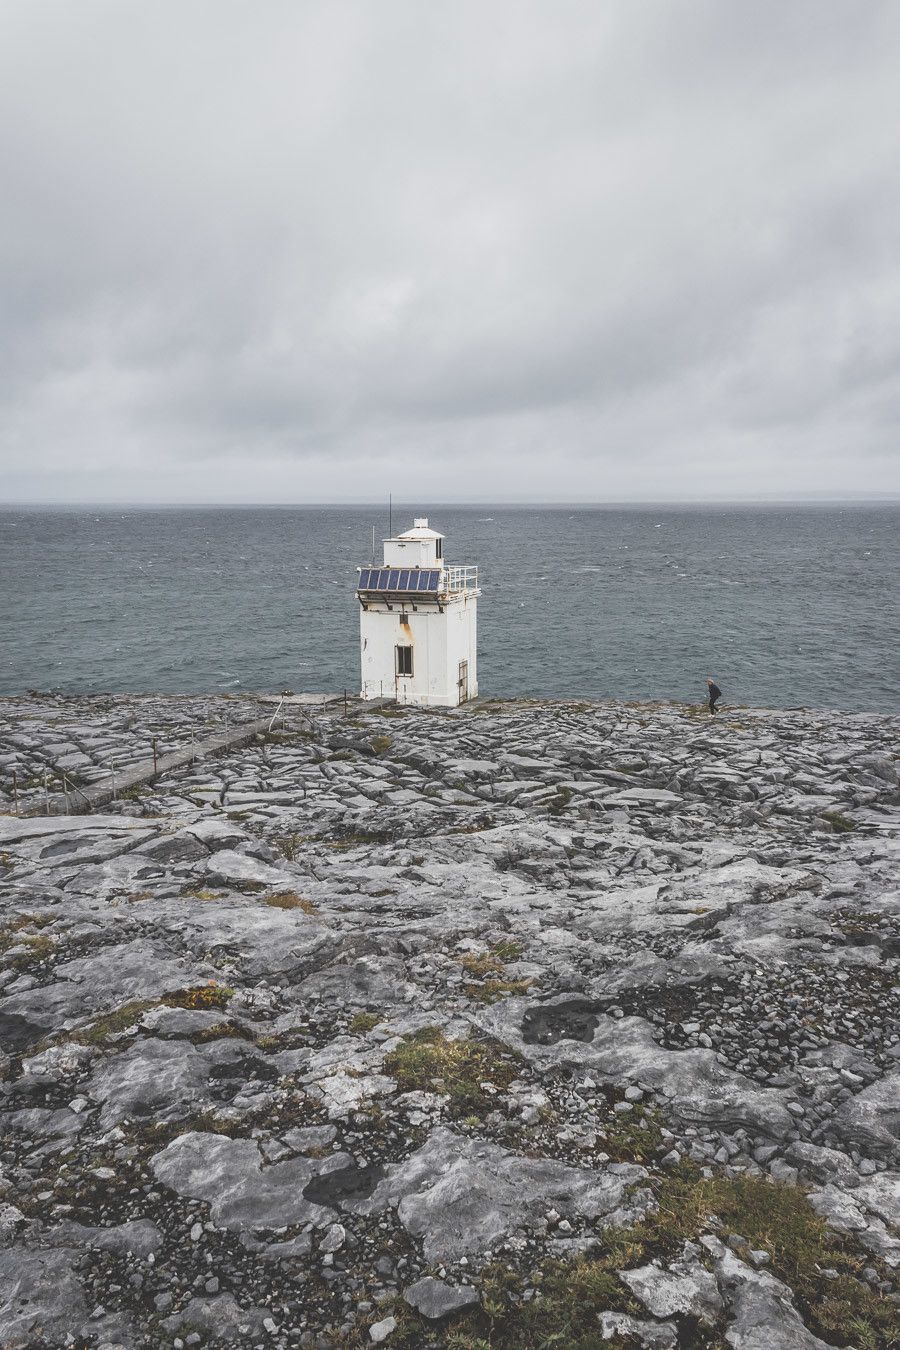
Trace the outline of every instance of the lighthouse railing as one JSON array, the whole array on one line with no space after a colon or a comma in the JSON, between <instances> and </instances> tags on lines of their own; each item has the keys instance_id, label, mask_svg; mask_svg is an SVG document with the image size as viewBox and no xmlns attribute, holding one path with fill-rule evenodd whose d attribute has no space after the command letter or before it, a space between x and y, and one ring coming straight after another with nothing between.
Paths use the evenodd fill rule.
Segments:
<instances>
[{"instance_id":1,"label":"lighthouse railing","mask_svg":"<svg viewBox=\"0 0 900 1350\"><path fill-rule=\"evenodd\" d=\"M457 565L444 568L443 587L447 592L473 591L478 589L478 567L474 566Z\"/></svg>"}]
</instances>

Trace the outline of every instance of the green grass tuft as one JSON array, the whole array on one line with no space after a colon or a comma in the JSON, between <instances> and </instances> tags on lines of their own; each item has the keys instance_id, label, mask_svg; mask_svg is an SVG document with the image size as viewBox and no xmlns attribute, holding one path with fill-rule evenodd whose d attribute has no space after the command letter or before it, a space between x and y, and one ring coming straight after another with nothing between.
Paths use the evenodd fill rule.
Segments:
<instances>
[{"instance_id":1,"label":"green grass tuft","mask_svg":"<svg viewBox=\"0 0 900 1350\"><path fill-rule=\"evenodd\" d=\"M407 1038L384 1060L384 1072L393 1077L402 1091L420 1090L440 1093L449 1099L451 1113L456 1117L482 1116L493 1108L493 1095L482 1087L483 1083L502 1092L517 1075L519 1066L516 1057L495 1044L472 1040L447 1040L438 1027L426 1027Z\"/></svg>"}]
</instances>

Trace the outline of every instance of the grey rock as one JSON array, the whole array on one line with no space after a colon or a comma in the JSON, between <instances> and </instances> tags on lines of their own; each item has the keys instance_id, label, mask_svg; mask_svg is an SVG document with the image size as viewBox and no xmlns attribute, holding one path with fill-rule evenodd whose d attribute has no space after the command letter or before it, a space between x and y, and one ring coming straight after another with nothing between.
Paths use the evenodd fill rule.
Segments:
<instances>
[{"instance_id":1,"label":"grey rock","mask_svg":"<svg viewBox=\"0 0 900 1350\"><path fill-rule=\"evenodd\" d=\"M485 1251L516 1227L544 1227L544 1216L551 1207L569 1219L581 1218L609 1223L628 1223L644 1214L651 1193L633 1188L648 1176L644 1168L621 1163L590 1171L551 1161L524 1158L486 1141L461 1137L441 1127L404 1162L392 1166L369 1197L343 1203L351 1212L371 1214L396 1205L399 1219L411 1234L422 1239L424 1255L428 1261L451 1260Z\"/></svg>"},{"instance_id":2,"label":"grey rock","mask_svg":"<svg viewBox=\"0 0 900 1350\"><path fill-rule=\"evenodd\" d=\"M453 1285L432 1277L424 1277L405 1289L403 1295L406 1302L422 1315L433 1320L437 1320L470 1307L478 1305L480 1300L477 1291L469 1286Z\"/></svg>"},{"instance_id":3,"label":"grey rock","mask_svg":"<svg viewBox=\"0 0 900 1350\"><path fill-rule=\"evenodd\" d=\"M20 1247L0 1251L0 1343L8 1350L28 1350L42 1339L62 1345L67 1335L77 1335L88 1319L88 1309L73 1267L73 1253L65 1248L56 1250Z\"/></svg>"},{"instance_id":4,"label":"grey rock","mask_svg":"<svg viewBox=\"0 0 900 1350\"><path fill-rule=\"evenodd\" d=\"M699 1262L697 1249L688 1245L684 1254L667 1268L654 1264L618 1272L620 1278L655 1318L666 1318L678 1314L689 1314L710 1327L716 1322L722 1310L722 1302L715 1277Z\"/></svg>"},{"instance_id":5,"label":"grey rock","mask_svg":"<svg viewBox=\"0 0 900 1350\"><path fill-rule=\"evenodd\" d=\"M64 1222L48 1235L51 1241L73 1246L87 1246L109 1251L125 1256L130 1255L143 1258L158 1251L164 1240L156 1224L146 1218L107 1228L88 1226L73 1222Z\"/></svg>"},{"instance_id":6,"label":"grey rock","mask_svg":"<svg viewBox=\"0 0 900 1350\"><path fill-rule=\"evenodd\" d=\"M209 1077L209 1063L193 1045L180 1042L163 1042L150 1039L143 1041L105 1062L95 1071L88 1089L91 1097L102 1104L100 1122L104 1129L127 1117L152 1118L167 1121L186 1117L196 1109L198 1100L202 1100Z\"/></svg>"},{"instance_id":7,"label":"grey rock","mask_svg":"<svg viewBox=\"0 0 900 1350\"><path fill-rule=\"evenodd\" d=\"M726 1293L729 1319L725 1339L734 1350L771 1350L776 1346L781 1350L827 1350L826 1343L817 1338L805 1327L794 1306L789 1288L767 1272L754 1270L730 1252L725 1251L716 1264L717 1274Z\"/></svg>"},{"instance_id":8,"label":"grey rock","mask_svg":"<svg viewBox=\"0 0 900 1350\"><path fill-rule=\"evenodd\" d=\"M851 1146L858 1148L886 1160L900 1160L900 1072L881 1079L842 1104L832 1118L832 1129Z\"/></svg>"},{"instance_id":9,"label":"grey rock","mask_svg":"<svg viewBox=\"0 0 900 1350\"><path fill-rule=\"evenodd\" d=\"M272 1229L289 1225L333 1219L333 1210L305 1199L303 1191L310 1181L321 1172L350 1164L347 1155L333 1154L327 1160L315 1161L299 1157L265 1167L257 1145L252 1140L231 1138L217 1134L188 1133L178 1137L151 1159L150 1168L159 1181L182 1195L207 1201L214 1221L229 1229Z\"/></svg>"},{"instance_id":10,"label":"grey rock","mask_svg":"<svg viewBox=\"0 0 900 1350\"><path fill-rule=\"evenodd\" d=\"M646 1350L674 1350L678 1343L678 1333L676 1324L672 1322L653 1322L636 1318L628 1314L613 1312L601 1312L598 1319L601 1338L608 1340L619 1337L632 1338Z\"/></svg>"}]
</instances>

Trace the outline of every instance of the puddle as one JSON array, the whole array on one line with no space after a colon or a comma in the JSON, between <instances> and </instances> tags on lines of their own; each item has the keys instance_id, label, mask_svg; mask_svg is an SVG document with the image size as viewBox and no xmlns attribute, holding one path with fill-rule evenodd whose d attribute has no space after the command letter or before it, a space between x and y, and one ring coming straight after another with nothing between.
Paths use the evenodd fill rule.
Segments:
<instances>
[{"instance_id":1,"label":"puddle","mask_svg":"<svg viewBox=\"0 0 900 1350\"><path fill-rule=\"evenodd\" d=\"M0 1014L0 1048L11 1054L26 1050L41 1040L50 1029L45 1025L31 1022L26 1018L16 1014Z\"/></svg>"},{"instance_id":2,"label":"puddle","mask_svg":"<svg viewBox=\"0 0 900 1350\"><path fill-rule=\"evenodd\" d=\"M574 998L551 1006L538 1006L528 1009L523 1017L522 1028L523 1039L526 1044L552 1045L564 1040L591 1042L599 1020L597 1005L585 999Z\"/></svg>"},{"instance_id":3,"label":"puddle","mask_svg":"<svg viewBox=\"0 0 900 1350\"><path fill-rule=\"evenodd\" d=\"M303 1197L313 1203L328 1206L335 1206L343 1201L364 1199L372 1194L384 1174L384 1168L379 1164L373 1164L362 1168L352 1165L342 1167L313 1178L303 1190Z\"/></svg>"}]
</instances>

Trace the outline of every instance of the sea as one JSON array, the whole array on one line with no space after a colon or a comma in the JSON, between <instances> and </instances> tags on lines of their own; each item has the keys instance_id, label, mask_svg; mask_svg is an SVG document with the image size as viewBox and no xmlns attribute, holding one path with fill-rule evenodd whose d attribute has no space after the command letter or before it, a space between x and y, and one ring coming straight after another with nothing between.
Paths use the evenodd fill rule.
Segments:
<instances>
[{"instance_id":1,"label":"sea","mask_svg":"<svg viewBox=\"0 0 900 1350\"><path fill-rule=\"evenodd\" d=\"M446 561L480 566L478 679L482 696L703 700L707 675L716 678L727 704L900 712L900 503L815 505L461 506L394 505L392 523L397 532L422 513L445 535ZM391 522L380 506L221 508L8 508L0 511L0 692L224 692L257 691L355 692L359 676L356 568L377 558Z\"/></svg>"}]
</instances>

